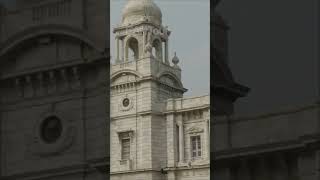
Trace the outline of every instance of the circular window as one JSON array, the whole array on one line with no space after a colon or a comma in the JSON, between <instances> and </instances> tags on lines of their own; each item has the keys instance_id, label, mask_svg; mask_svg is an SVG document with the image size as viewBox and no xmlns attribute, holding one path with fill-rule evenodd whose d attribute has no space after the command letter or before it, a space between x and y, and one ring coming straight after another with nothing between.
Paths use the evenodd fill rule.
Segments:
<instances>
[{"instance_id":1,"label":"circular window","mask_svg":"<svg viewBox=\"0 0 320 180\"><path fill-rule=\"evenodd\" d=\"M58 140L62 133L62 125L61 120L56 117L52 116L54 117L50 117L44 120L41 126L41 137L45 142L50 144L55 142Z\"/></svg>"},{"instance_id":2,"label":"circular window","mask_svg":"<svg viewBox=\"0 0 320 180\"><path fill-rule=\"evenodd\" d=\"M126 99L123 99L122 103L124 107L128 107L130 103L130 100L128 98L124 98Z\"/></svg>"}]
</instances>

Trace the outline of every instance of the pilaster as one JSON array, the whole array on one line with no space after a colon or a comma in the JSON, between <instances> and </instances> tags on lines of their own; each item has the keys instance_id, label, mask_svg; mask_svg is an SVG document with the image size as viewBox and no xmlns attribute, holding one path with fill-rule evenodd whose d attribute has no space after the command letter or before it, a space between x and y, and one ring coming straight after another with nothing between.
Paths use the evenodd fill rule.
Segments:
<instances>
[{"instance_id":1,"label":"pilaster","mask_svg":"<svg viewBox=\"0 0 320 180\"><path fill-rule=\"evenodd\" d=\"M182 115L180 112L177 116L177 124L179 128L179 163L183 163L185 159L184 150L185 152L184 141L184 127Z\"/></svg>"},{"instance_id":2,"label":"pilaster","mask_svg":"<svg viewBox=\"0 0 320 180\"><path fill-rule=\"evenodd\" d=\"M175 167L176 165L177 154L175 153L177 152L176 150L177 144L175 136L176 132L176 123L174 118L174 114L168 114L167 117L167 163L168 167Z\"/></svg>"},{"instance_id":3,"label":"pilaster","mask_svg":"<svg viewBox=\"0 0 320 180\"><path fill-rule=\"evenodd\" d=\"M319 170L320 156L320 152L319 150L317 151L307 152L301 153L299 157L298 158L298 170L299 178L302 180L306 179L309 180L319 180L320 176L319 175Z\"/></svg>"}]
</instances>

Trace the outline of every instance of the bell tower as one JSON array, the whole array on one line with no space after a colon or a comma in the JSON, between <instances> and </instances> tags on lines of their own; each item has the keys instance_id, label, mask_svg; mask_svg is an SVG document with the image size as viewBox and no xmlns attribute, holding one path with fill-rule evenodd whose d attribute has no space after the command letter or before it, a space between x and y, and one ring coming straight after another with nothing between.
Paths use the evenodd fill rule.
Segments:
<instances>
[{"instance_id":1,"label":"bell tower","mask_svg":"<svg viewBox=\"0 0 320 180\"><path fill-rule=\"evenodd\" d=\"M169 37L171 33L168 28L162 25L162 14L160 8L151 0L128 0L122 12L122 20L118 26L114 28L115 40L115 44L114 63L111 68L111 166L111 179L121 178L126 179L133 179L141 177L144 179L164 179L165 175L161 173L161 169L165 167L167 159L166 138L166 122L162 112L165 106L166 100L172 98L183 98L183 93L187 91L183 86L181 80L181 70L179 66L179 59L175 53L170 64L169 57Z\"/></svg>"},{"instance_id":2,"label":"bell tower","mask_svg":"<svg viewBox=\"0 0 320 180\"><path fill-rule=\"evenodd\" d=\"M113 30L116 35L116 48L115 46L116 52L116 63L120 63L147 58L151 58L159 61L169 65L169 55L168 51L170 30L169 32L167 28L162 26L162 14L158 6L151 0L128 0L128 4L124 7L122 15L122 21L120 25Z\"/></svg>"}]
</instances>

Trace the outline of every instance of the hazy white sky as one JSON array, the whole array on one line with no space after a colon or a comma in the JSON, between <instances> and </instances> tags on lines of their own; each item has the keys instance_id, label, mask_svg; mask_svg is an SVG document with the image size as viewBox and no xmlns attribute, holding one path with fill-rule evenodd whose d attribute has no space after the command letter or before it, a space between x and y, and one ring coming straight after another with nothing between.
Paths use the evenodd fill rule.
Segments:
<instances>
[{"instance_id":1,"label":"hazy white sky","mask_svg":"<svg viewBox=\"0 0 320 180\"><path fill-rule=\"evenodd\" d=\"M162 11L163 17L163 24L168 26L172 32L170 36L170 58L172 60L175 50L180 60L179 64L182 70L182 80L185 87L189 91L184 95L189 96L193 96L209 94L210 80L210 11L209 0L154 0ZM111 49L111 54L114 54L114 33L113 35L112 30L121 20L121 15L122 9L127 1L128 0L111 0Z\"/></svg>"}]
</instances>

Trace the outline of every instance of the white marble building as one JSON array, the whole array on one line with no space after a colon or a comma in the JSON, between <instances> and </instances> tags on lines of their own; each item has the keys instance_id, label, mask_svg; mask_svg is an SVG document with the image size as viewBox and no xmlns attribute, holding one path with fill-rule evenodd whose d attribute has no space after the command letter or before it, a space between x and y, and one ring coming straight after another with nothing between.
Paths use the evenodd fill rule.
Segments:
<instances>
[{"instance_id":1,"label":"white marble building","mask_svg":"<svg viewBox=\"0 0 320 180\"><path fill-rule=\"evenodd\" d=\"M111 128L110 132L111 144L110 174L112 180L208 180L210 167L209 147L210 121L210 100L209 95L184 99L183 94L187 91L181 81L181 71L178 58L175 54L170 63L168 50L170 31L162 25L162 14L160 8L151 0L129 0L122 11L122 21L119 26L114 28L116 47L115 62L111 67Z\"/></svg>"}]
</instances>

